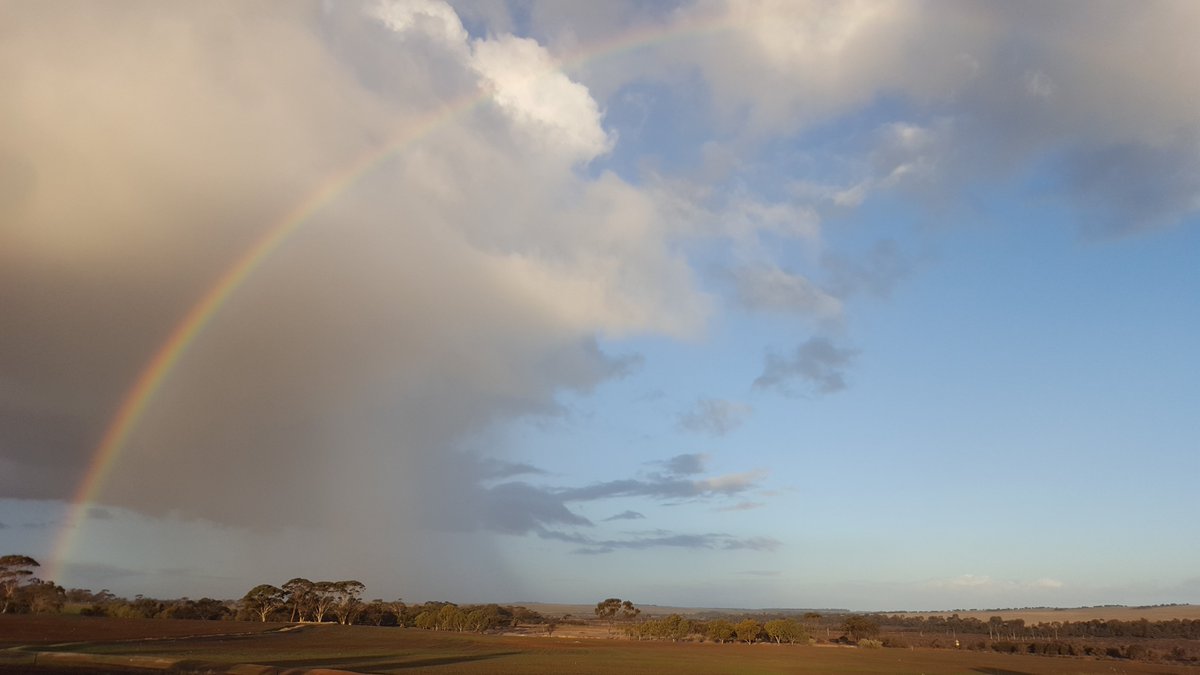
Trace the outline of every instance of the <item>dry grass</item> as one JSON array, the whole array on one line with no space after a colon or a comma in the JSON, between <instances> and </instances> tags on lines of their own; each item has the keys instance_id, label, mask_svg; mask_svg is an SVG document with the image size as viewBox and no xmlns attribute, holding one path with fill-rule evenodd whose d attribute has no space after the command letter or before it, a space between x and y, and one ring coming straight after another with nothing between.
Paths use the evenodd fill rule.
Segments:
<instances>
[{"instance_id":1,"label":"dry grass","mask_svg":"<svg viewBox=\"0 0 1200 675\"><path fill-rule=\"evenodd\" d=\"M956 613L963 618L975 618L986 622L991 616L1000 616L1005 620L1023 619L1027 625L1057 621L1064 622L1090 621L1094 619L1132 621L1144 618L1150 621L1159 621L1175 619L1200 619L1200 605L1176 605L1170 606L1136 608L1132 607L1106 607L1055 609L1029 609L945 612L918 612L900 613L905 616L947 616Z\"/></svg>"},{"instance_id":2,"label":"dry grass","mask_svg":"<svg viewBox=\"0 0 1200 675\"><path fill-rule=\"evenodd\" d=\"M925 649L861 649L811 646L644 642L560 637L460 634L406 629L327 625L307 626L297 631L214 637L169 638L136 642L110 642L109 636L154 633L145 629L157 626L160 634L175 631L174 621L136 622L136 631L121 623L128 620L95 619L71 626L70 636L81 639L93 630L98 642L69 648L73 651L112 655L132 655L181 661L194 667L211 663L222 669L236 663L254 663L286 668L332 667L366 673L529 674L577 672L620 675L679 673L712 674L769 673L989 673L993 675L1057 675L1119 672L1132 674L1200 675L1200 669L1164 664ZM261 628L262 624L214 622L212 626L235 630ZM0 631L30 632L18 624L27 618L15 617L15 622L7 618ZM62 632L42 621L40 627Z\"/></svg>"}]
</instances>

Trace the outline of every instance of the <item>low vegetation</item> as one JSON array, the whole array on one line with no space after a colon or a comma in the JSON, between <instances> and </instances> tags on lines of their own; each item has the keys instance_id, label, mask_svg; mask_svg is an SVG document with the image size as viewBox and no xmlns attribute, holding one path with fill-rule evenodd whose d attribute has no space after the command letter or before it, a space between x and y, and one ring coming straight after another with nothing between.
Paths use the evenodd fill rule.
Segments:
<instances>
[{"instance_id":1,"label":"low vegetation","mask_svg":"<svg viewBox=\"0 0 1200 675\"><path fill-rule=\"evenodd\" d=\"M0 556L0 614L41 616L72 614L100 619L170 619L197 622L246 622L222 631L187 629L186 635L249 633L248 625L267 627L301 624L332 624L408 628L440 634L486 634L552 637L557 633L570 637L626 638L634 642L673 643L703 643L728 646L767 643L774 645L856 646L867 650L936 649L975 653L1114 659L1172 664L1200 664L1200 619L1097 619L1029 622L1017 618L964 616L798 612L648 614L628 600L612 597L596 603L592 617L550 616L523 606L493 604L463 605L447 602L406 603L401 600L362 600L365 585L355 580L328 581L293 578L280 585L259 584L238 600L121 598L106 590L68 589L37 578L38 561L23 555ZM181 633L159 630L165 637Z\"/></svg>"}]
</instances>

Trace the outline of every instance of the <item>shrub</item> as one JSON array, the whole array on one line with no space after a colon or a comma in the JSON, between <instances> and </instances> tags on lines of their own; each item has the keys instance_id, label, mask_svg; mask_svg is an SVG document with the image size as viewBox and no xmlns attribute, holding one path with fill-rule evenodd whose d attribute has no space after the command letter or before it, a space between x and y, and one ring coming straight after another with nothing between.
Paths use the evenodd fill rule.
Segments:
<instances>
[{"instance_id":1,"label":"shrub","mask_svg":"<svg viewBox=\"0 0 1200 675\"><path fill-rule=\"evenodd\" d=\"M862 638L857 643L860 648L866 648L875 649L883 647L884 645L883 641L872 639Z\"/></svg>"},{"instance_id":2,"label":"shrub","mask_svg":"<svg viewBox=\"0 0 1200 675\"><path fill-rule=\"evenodd\" d=\"M1016 653L1021 650L1019 644L1009 641L997 641L992 644L992 650L1003 653Z\"/></svg>"}]
</instances>

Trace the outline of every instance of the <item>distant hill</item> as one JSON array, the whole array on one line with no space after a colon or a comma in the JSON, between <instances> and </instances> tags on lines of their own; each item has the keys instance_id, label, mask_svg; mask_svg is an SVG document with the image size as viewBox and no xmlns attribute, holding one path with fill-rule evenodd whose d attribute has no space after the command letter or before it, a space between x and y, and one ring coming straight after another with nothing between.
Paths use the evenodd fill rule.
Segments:
<instances>
[{"instance_id":1,"label":"distant hill","mask_svg":"<svg viewBox=\"0 0 1200 675\"><path fill-rule=\"evenodd\" d=\"M1087 607L1065 608L1039 607L1029 608L979 609L958 609L914 612L900 610L862 613L898 614L906 616L958 615L964 618L973 617L984 621L993 616L1000 616L1005 619L1022 619L1029 623L1060 621L1086 621L1094 619L1134 620L1144 618L1152 621L1176 619L1200 619L1200 605L1186 604L1139 606L1110 605ZM740 608L718 607L683 607L646 604L638 604L643 616L663 616L674 613L686 616L698 616L722 614L800 614L815 612L825 615L853 613L845 608ZM536 602L515 602L510 604L523 606L548 616L570 615L579 618L593 618L595 605Z\"/></svg>"},{"instance_id":2,"label":"distant hill","mask_svg":"<svg viewBox=\"0 0 1200 675\"><path fill-rule=\"evenodd\" d=\"M1176 619L1200 619L1200 605L1181 604L1150 606L1132 606L1112 605L1070 608L1049 608L1045 607L973 610L956 610L921 612L885 612L889 614L901 614L906 616L935 615L947 616L956 613L963 618L975 618L986 621L993 616L999 616L1005 619L1022 619L1028 624L1058 621L1089 621L1093 619L1130 621L1144 618L1150 621L1158 621Z\"/></svg>"}]
</instances>

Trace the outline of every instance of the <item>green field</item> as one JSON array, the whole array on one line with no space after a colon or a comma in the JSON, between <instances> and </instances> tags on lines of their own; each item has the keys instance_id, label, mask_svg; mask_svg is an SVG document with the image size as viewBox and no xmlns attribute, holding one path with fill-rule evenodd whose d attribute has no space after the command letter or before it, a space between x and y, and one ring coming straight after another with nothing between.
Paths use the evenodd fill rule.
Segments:
<instances>
[{"instance_id":1,"label":"green field","mask_svg":"<svg viewBox=\"0 0 1200 675\"><path fill-rule=\"evenodd\" d=\"M141 664L168 671L224 672L236 664L257 664L275 667L261 672L280 672L290 669L331 668L367 673L502 673L588 673L622 675L669 672L726 674L809 673L990 673L994 675L1043 675L1075 673L1127 673L1200 675L1200 668L1119 660L1009 655L987 652L922 649L878 649L760 644L675 643L469 634L358 626L312 625L280 632L281 625L205 622L209 631L219 626L231 634L185 636L177 621L94 619L64 616L27 626L21 617L2 617L0 639L10 646L23 634L40 636L36 646L0 652L0 673L148 672L119 667L117 657L136 656ZM71 665L49 659L40 667L31 664L36 650L98 655L109 667ZM271 632L246 633L257 629Z\"/></svg>"}]
</instances>

